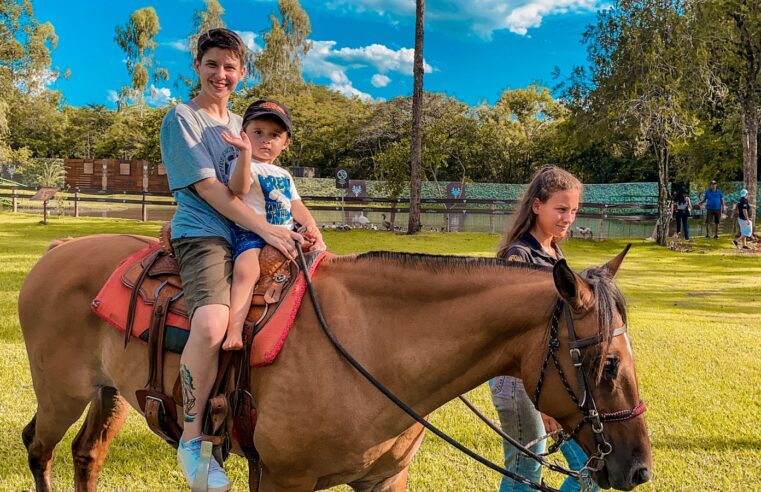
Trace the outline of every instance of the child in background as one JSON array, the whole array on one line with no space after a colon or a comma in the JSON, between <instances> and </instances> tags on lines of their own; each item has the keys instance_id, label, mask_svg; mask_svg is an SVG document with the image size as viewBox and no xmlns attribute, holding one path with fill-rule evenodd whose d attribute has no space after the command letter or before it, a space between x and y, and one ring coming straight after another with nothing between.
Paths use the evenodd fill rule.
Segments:
<instances>
[{"instance_id":1,"label":"child in background","mask_svg":"<svg viewBox=\"0 0 761 492\"><path fill-rule=\"evenodd\" d=\"M737 212L738 216L737 220L740 228L740 233L742 245L741 247L736 239L732 241L736 248L751 249L747 244L747 239L752 236L752 223L750 219L750 205L747 198L748 192L745 188L740 191L740 199L737 205Z\"/></svg>"},{"instance_id":2,"label":"child in background","mask_svg":"<svg viewBox=\"0 0 761 492\"><path fill-rule=\"evenodd\" d=\"M238 160L232 164L228 186L243 202L257 213L265 215L268 223L292 230L296 220L304 229L303 236L318 246L318 249L325 249L321 234L314 219L302 202L289 172L273 163L291 142L291 116L287 108L279 102L271 99L262 99L251 104L244 114L240 139L227 132L222 137L225 141L239 150ZM266 242L256 233L236 225L233 229L233 275L230 304L230 315L226 338L223 344L224 351L242 349L242 328L250 306L252 294L259 277L259 255Z\"/></svg>"}]
</instances>

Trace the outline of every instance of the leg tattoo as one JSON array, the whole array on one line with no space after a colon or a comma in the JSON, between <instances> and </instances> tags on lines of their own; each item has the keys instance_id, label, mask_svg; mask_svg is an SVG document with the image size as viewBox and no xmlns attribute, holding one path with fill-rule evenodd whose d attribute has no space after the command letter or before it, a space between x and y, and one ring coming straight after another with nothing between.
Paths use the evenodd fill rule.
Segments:
<instances>
[{"instance_id":1,"label":"leg tattoo","mask_svg":"<svg viewBox=\"0 0 761 492\"><path fill-rule=\"evenodd\" d=\"M188 368L183 364L180 365L181 384L183 393L184 413L184 421L190 423L194 422L197 413L193 411L196 402L196 398L194 392L195 389L192 376Z\"/></svg>"}]
</instances>

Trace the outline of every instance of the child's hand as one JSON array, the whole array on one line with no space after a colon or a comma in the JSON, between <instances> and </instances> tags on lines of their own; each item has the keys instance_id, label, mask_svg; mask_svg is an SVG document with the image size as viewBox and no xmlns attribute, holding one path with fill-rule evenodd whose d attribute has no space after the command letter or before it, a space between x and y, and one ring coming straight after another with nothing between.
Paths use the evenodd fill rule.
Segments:
<instances>
[{"instance_id":1,"label":"child's hand","mask_svg":"<svg viewBox=\"0 0 761 492\"><path fill-rule=\"evenodd\" d=\"M322 251L326 250L326 246L324 242L320 231L316 224L312 224L307 226L302 226L299 231L311 244L309 250L312 251L318 250Z\"/></svg>"},{"instance_id":2,"label":"child's hand","mask_svg":"<svg viewBox=\"0 0 761 492\"><path fill-rule=\"evenodd\" d=\"M241 130L239 138L228 132L225 132L221 134L222 139L227 143L231 145L237 149L242 152L246 152L250 154L252 149L252 146L249 138L245 131Z\"/></svg>"}]
</instances>

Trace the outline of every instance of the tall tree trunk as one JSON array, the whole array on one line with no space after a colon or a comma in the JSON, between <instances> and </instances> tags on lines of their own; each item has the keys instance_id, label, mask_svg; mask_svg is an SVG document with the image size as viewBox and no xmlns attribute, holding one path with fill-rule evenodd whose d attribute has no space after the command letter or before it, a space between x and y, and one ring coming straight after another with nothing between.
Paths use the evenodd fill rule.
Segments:
<instances>
[{"instance_id":1,"label":"tall tree trunk","mask_svg":"<svg viewBox=\"0 0 761 492\"><path fill-rule=\"evenodd\" d=\"M748 190L748 199L752 206L751 211L751 217L755 218L756 213L757 185L758 179L757 175L758 159L758 137L759 125L758 110L753 100L744 100L742 106L742 137L743 159L743 187Z\"/></svg>"},{"instance_id":2,"label":"tall tree trunk","mask_svg":"<svg viewBox=\"0 0 761 492\"><path fill-rule=\"evenodd\" d=\"M658 220L656 232L656 240L658 244L665 245L668 238L668 234L670 223L670 215L668 205L670 198L668 190L669 168L669 160L668 143L664 141L655 142L655 152L658 162L659 175L658 180Z\"/></svg>"},{"instance_id":3,"label":"tall tree trunk","mask_svg":"<svg viewBox=\"0 0 761 492\"><path fill-rule=\"evenodd\" d=\"M422 126L423 80L424 69L423 64L424 5L424 0L416 0L416 22L415 43L414 64L413 68L414 76L412 126L412 149L410 173L410 193L408 234L415 234L421 229L420 216L421 187L422 153Z\"/></svg>"}]
</instances>

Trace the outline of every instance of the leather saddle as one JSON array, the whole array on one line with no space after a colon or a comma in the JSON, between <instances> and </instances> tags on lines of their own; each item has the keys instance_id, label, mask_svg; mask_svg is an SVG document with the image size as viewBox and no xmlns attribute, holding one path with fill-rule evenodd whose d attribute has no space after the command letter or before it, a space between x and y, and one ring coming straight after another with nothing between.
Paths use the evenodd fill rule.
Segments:
<instances>
[{"instance_id":1,"label":"leather saddle","mask_svg":"<svg viewBox=\"0 0 761 492\"><path fill-rule=\"evenodd\" d=\"M223 462L231 446L227 424L232 420L238 442L249 460L254 461L258 456L253 445L253 424L250 417L256 406L250 389L249 360L252 342L256 333L261 330L277 309L278 305L295 281L300 270L296 263L288 260L274 247L266 245L260 253L260 278L255 288L243 332L244 350L221 352L218 374L212 390L205 418L204 439L212 441L219 462ZM182 391L179 373L171 395L164 393L163 380L164 345L167 316L172 313L183 318L188 318L188 308L184 299L178 264L171 246L170 225L166 224L160 232L160 246L124 272L121 279L122 283L131 290L124 342L125 348L132 336L137 302L152 306L152 313L148 335L149 357L149 377L147 388L135 392L150 429L176 448L182 431L178 423L177 407L182 405Z\"/></svg>"}]
</instances>

